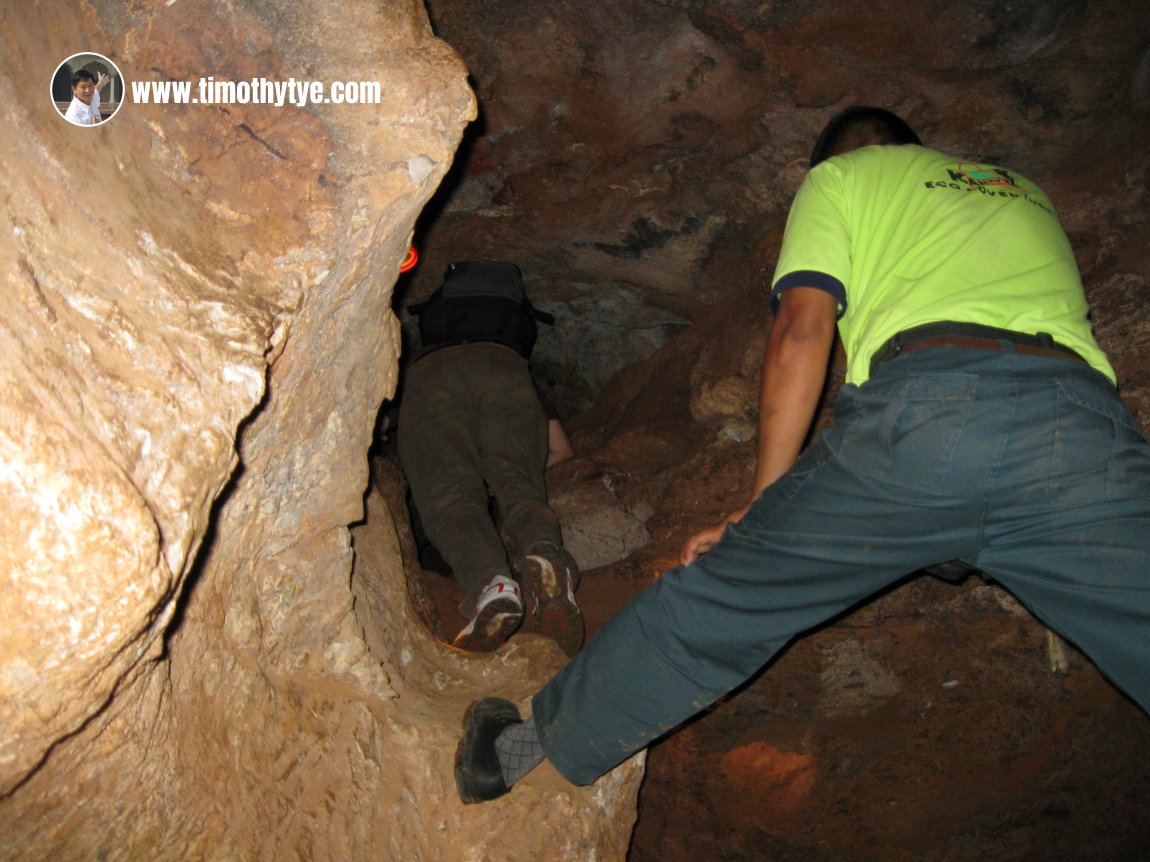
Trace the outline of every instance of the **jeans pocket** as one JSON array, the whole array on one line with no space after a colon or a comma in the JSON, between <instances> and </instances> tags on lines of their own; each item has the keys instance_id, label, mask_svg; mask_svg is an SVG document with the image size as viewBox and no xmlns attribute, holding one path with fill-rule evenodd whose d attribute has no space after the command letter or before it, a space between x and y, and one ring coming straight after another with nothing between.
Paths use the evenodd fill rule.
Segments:
<instances>
[{"instance_id":1,"label":"jeans pocket","mask_svg":"<svg viewBox=\"0 0 1150 862\"><path fill-rule=\"evenodd\" d=\"M1146 440L1136 420L1113 391L1073 385L1058 381L1057 413L1048 492L1054 501L1062 503L1096 500L1109 494L1116 473L1121 472L1124 461L1119 454L1138 448L1145 448Z\"/></svg>"},{"instance_id":2,"label":"jeans pocket","mask_svg":"<svg viewBox=\"0 0 1150 862\"><path fill-rule=\"evenodd\" d=\"M839 457L858 473L887 483L931 493L939 492L946 487L954 452L970 420L971 407L978 392L978 376L961 374L934 374L918 378L904 378L864 386L849 392L837 425L829 441Z\"/></svg>"}]
</instances>

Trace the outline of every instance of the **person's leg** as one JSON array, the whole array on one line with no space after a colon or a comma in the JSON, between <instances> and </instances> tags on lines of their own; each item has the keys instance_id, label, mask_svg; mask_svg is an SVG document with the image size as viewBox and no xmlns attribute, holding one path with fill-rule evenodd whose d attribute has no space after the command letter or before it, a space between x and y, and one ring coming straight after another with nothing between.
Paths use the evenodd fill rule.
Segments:
<instances>
[{"instance_id":1,"label":"person's leg","mask_svg":"<svg viewBox=\"0 0 1150 862\"><path fill-rule=\"evenodd\" d=\"M584 629L582 615L574 596L580 574L575 560L563 546L559 522L548 503L544 476L548 451L546 415L530 378L526 362L519 356L498 346L474 347L474 367L480 369L486 382L480 400L480 452L484 474L492 489L503 516L503 523L516 547L524 588L537 603L538 631L555 640L568 655L574 655L582 645Z\"/></svg>"},{"instance_id":2,"label":"person's leg","mask_svg":"<svg viewBox=\"0 0 1150 862\"><path fill-rule=\"evenodd\" d=\"M490 517L479 452L477 412L468 398L466 375L447 350L421 359L411 370L402 399L398 432L399 451L412 495L427 535L453 570L463 596L461 611L471 620L456 642L465 649L488 650L496 647L512 633L522 619L522 603L510 574L504 544ZM484 619L476 618L477 603L483 605Z\"/></svg>"},{"instance_id":3,"label":"person's leg","mask_svg":"<svg viewBox=\"0 0 1150 862\"><path fill-rule=\"evenodd\" d=\"M795 470L764 492L741 522L730 526L720 542L691 566L674 568L609 621L581 653L533 698L532 713L548 759L573 783L588 783L746 680L795 637L861 602L908 573L941 559L961 556L971 547L956 534L950 544L930 539L935 519L893 500L871 500L868 488L817 444ZM912 526L898 538L881 538L885 522Z\"/></svg>"},{"instance_id":4,"label":"person's leg","mask_svg":"<svg viewBox=\"0 0 1150 862\"><path fill-rule=\"evenodd\" d=\"M582 653L533 698L533 717L547 758L571 781L586 784L747 679L795 637L858 604L908 573L949 560L973 558L980 546L982 520L1013 417L1011 385L1001 382L1000 355L973 356L924 351L910 355L860 388L845 387L838 396L835 427L820 438L784 477L763 492L740 523L731 526L717 546L690 567L674 569L606 624Z\"/></svg>"},{"instance_id":5,"label":"person's leg","mask_svg":"<svg viewBox=\"0 0 1150 862\"><path fill-rule=\"evenodd\" d=\"M988 513L986 545L975 560L978 566L1017 596L1039 619L1083 650L1109 678L1150 713L1150 447L1134 419L1101 376L1068 366L1066 373L1019 401L1031 411L1024 419L1033 431L1008 451L995 499ZM1036 447L1034 436L1045 437Z\"/></svg>"},{"instance_id":6,"label":"person's leg","mask_svg":"<svg viewBox=\"0 0 1150 862\"><path fill-rule=\"evenodd\" d=\"M546 416L533 386L526 361L512 351L497 345L476 345L470 348L469 362L475 373L478 409L478 441L482 472L498 503L504 526L520 552L539 542L563 543L558 520L548 504L545 476L548 449Z\"/></svg>"}]
</instances>

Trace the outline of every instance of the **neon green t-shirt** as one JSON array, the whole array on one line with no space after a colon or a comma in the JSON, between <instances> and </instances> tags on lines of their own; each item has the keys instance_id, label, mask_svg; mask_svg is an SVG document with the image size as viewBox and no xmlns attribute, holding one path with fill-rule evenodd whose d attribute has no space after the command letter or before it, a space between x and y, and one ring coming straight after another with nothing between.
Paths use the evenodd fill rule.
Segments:
<instances>
[{"instance_id":1,"label":"neon green t-shirt","mask_svg":"<svg viewBox=\"0 0 1150 862\"><path fill-rule=\"evenodd\" d=\"M804 286L827 290L839 300L839 330L848 359L846 382L860 385L868 379L870 358L894 333L936 320L975 323L1032 334L1045 331L1114 381L1114 372L1092 335L1083 288L1070 244L1046 195L1025 177L999 167L963 161L919 146L870 146L828 159L811 170L798 191L789 216L772 289L772 304L785 289Z\"/></svg>"}]
</instances>

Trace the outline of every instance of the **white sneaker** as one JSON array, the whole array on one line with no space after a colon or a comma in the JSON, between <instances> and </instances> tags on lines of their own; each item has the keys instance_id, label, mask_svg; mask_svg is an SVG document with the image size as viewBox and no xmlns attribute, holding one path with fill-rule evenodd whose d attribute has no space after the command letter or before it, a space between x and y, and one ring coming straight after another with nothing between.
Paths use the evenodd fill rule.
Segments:
<instances>
[{"instance_id":1,"label":"white sneaker","mask_svg":"<svg viewBox=\"0 0 1150 862\"><path fill-rule=\"evenodd\" d=\"M468 625L457 634L454 640L455 646L473 652L492 652L505 642L519 627L523 619L523 604L519 585L509 577L497 576L482 590Z\"/></svg>"}]
</instances>

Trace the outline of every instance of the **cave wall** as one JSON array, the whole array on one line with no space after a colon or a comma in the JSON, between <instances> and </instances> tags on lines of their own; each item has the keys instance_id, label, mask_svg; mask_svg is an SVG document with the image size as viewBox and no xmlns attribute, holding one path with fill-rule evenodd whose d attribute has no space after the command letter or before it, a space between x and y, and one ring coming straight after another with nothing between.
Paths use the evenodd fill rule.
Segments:
<instances>
[{"instance_id":1,"label":"cave wall","mask_svg":"<svg viewBox=\"0 0 1150 862\"><path fill-rule=\"evenodd\" d=\"M480 686L524 698L556 660L544 646L519 652L517 662L469 660L423 634L416 635L398 551L375 560L375 592L353 591L351 525L364 519L368 451L377 407L395 388L400 341L390 295L416 219L448 167L476 104L458 56L433 34L421 3L261 0L242 4L101 0L93 3L5 3L0 19L7 55L1 74L5 179L0 240L6 284L0 299L0 485L2 493L0 592L0 857L7 859L472 859L490 840L486 812L465 810L455 797L450 761L463 708ZM72 127L57 115L46 93L56 64L88 49L110 56L129 81L215 78L382 82L383 105L125 105L109 123L89 130ZM631 765L605 790L545 789L520 801L567 814L545 840L618 857L631 829L639 768ZM537 858L538 834L498 858Z\"/></svg>"}]
</instances>

